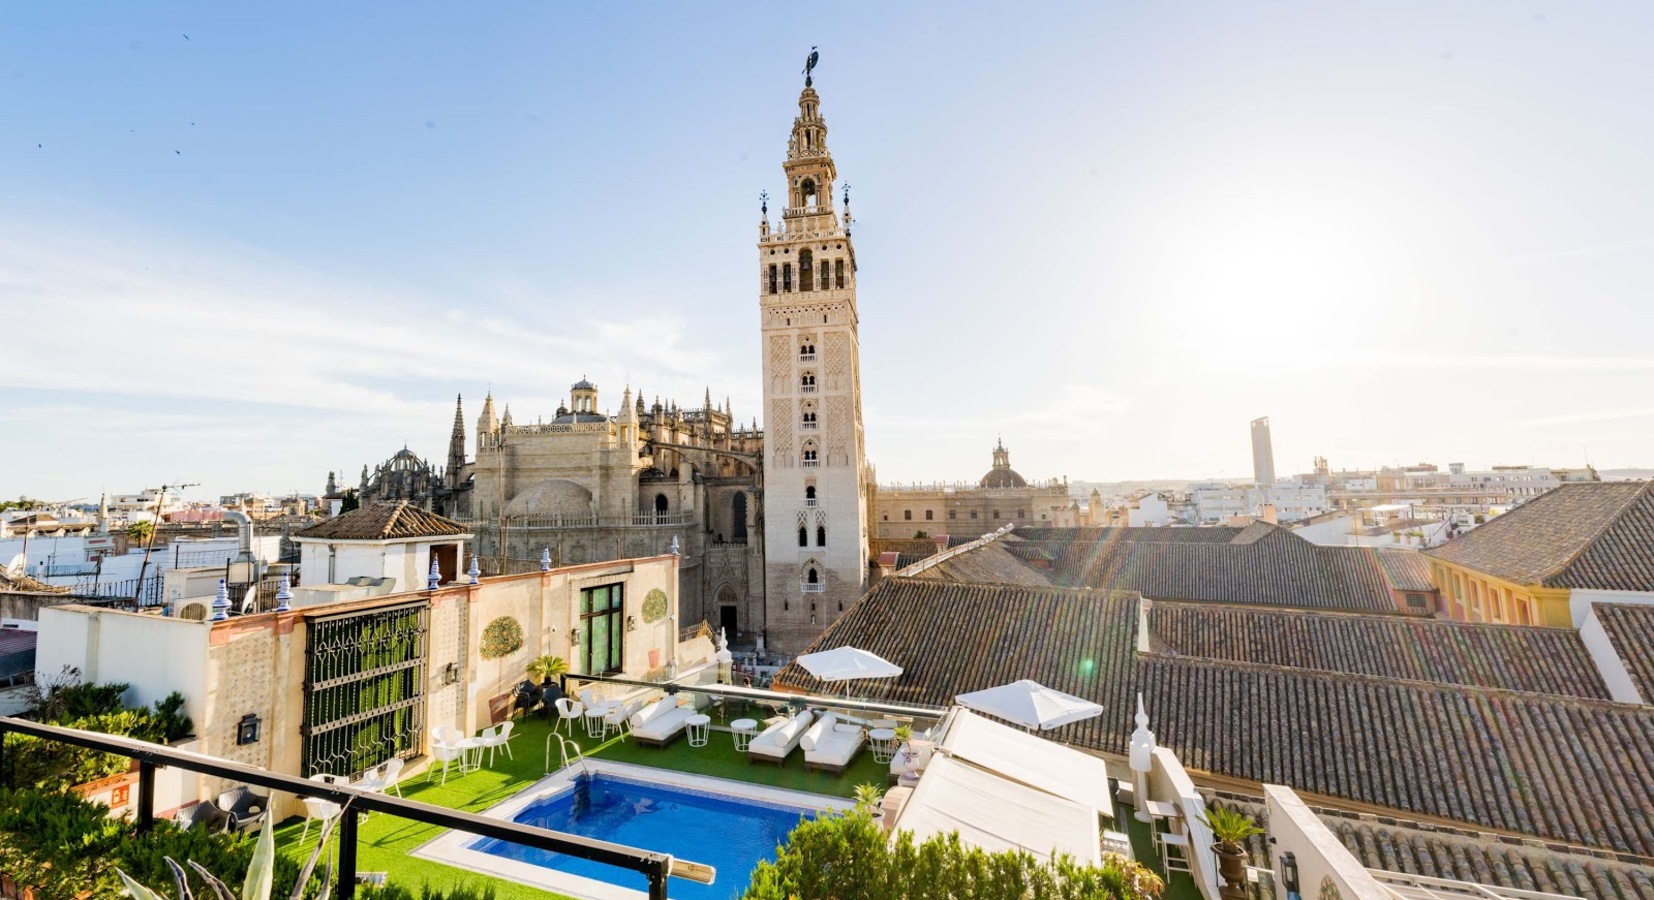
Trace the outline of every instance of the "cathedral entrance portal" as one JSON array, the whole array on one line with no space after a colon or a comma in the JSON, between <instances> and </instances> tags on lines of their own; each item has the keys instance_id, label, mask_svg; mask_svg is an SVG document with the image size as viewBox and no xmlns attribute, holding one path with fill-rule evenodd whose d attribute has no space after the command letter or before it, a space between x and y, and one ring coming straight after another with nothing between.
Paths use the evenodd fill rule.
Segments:
<instances>
[{"instance_id":1,"label":"cathedral entrance portal","mask_svg":"<svg viewBox=\"0 0 1654 900\"><path fill-rule=\"evenodd\" d=\"M739 632L737 607L733 605L721 605L719 611L719 624L727 639L733 639Z\"/></svg>"}]
</instances>

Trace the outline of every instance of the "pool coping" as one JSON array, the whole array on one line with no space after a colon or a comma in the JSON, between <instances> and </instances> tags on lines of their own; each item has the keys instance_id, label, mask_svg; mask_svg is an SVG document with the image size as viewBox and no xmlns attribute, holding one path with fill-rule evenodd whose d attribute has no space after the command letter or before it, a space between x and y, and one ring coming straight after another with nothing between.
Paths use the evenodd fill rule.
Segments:
<instances>
[{"instance_id":1,"label":"pool coping","mask_svg":"<svg viewBox=\"0 0 1654 900\"><path fill-rule=\"evenodd\" d=\"M528 805L572 789L574 778L583 772L614 776L730 797L819 811L852 809L855 803L848 799L628 763L589 758L582 764L565 767L536 781L479 815L508 820ZM466 845L475 841L476 835L449 830L412 851L412 856L562 894L581 900L648 900L646 892L469 849Z\"/></svg>"}]
</instances>

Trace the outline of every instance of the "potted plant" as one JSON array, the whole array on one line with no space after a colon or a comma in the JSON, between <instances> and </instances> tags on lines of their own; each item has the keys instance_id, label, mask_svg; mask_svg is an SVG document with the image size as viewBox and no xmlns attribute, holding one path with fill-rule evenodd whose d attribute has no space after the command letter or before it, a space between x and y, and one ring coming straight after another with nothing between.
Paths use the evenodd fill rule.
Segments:
<instances>
[{"instance_id":1,"label":"potted plant","mask_svg":"<svg viewBox=\"0 0 1654 900\"><path fill-rule=\"evenodd\" d=\"M526 664L526 673L530 678L537 679L543 687L550 685L553 679L566 675L569 670L568 665L564 659L558 656L548 654L535 657Z\"/></svg>"},{"instance_id":2,"label":"potted plant","mask_svg":"<svg viewBox=\"0 0 1654 900\"><path fill-rule=\"evenodd\" d=\"M1236 810L1212 806L1201 821L1212 830L1215 840L1212 849L1218 859L1220 874L1231 889L1244 889L1248 853L1243 843L1247 838L1265 833L1251 817Z\"/></svg>"},{"instance_id":3,"label":"potted plant","mask_svg":"<svg viewBox=\"0 0 1654 900\"><path fill-rule=\"evenodd\" d=\"M885 792L875 784L865 783L856 786L854 793L854 798L856 809L869 815L877 820L881 815L880 805Z\"/></svg>"}]
</instances>

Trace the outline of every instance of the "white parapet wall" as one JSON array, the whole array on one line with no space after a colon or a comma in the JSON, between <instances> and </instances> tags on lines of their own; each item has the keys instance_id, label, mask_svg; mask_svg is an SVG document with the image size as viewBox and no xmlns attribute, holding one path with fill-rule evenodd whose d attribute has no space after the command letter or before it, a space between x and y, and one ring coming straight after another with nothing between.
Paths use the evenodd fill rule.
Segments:
<instances>
[{"instance_id":1,"label":"white parapet wall","mask_svg":"<svg viewBox=\"0 0 1654 900\"><path fill-rule=\"evenodd\" d=\"M1171 826L1189 837L1189 859L1193 877L1205 900L1219 900L1220 882L1216 857L1210 848L1215 841L1209 827L1205 825L1206 809L1204 799L1172 750L1164 747L1155 747L1152 756L1151 770L1147 779L1148 799L1174 804L1182 814Z\"/></svg>"},{"instance_id":2,"label":"white parapet wall","mask_svg":"<svg viewBox=\"0 0 1654 900\"><path fill-rule=\"evenodd\" d=\"M123 699L130 706L150 705L176 690L184 693L187 713L199 727L206 717L206 698L203 694L211 626L205 622L77 605L45 607L40 612L36 662L36 680L44 684L57 680L65 665L75 668L84 683L126 683L131 686Z\"/></svg>"},{"instance_id":3,"label":"white parapet wall","mask_svg":"<svg viewBox=\"0 0 1654 900\"><path fill-rule=\"evenodd\" d=\"M1297 894L1307 900L1394 900L1393 896L1342 843L1334 832L1288 787L1265 784L1265 793L1269 836L1273 844L1277 884L1284 884L1283 862L1289 852L1297 872Z\"/></svg>"}]
</instances>

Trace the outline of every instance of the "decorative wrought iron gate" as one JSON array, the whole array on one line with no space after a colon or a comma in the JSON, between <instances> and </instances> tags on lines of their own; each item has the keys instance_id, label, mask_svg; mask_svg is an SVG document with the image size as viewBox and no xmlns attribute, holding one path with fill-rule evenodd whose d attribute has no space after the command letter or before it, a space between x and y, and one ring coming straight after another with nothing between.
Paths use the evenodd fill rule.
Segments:
<instances>
[{"instance_id":1,"label":"decorative wrought iron gate","mask_svg":"<svg viewBox=\"0 0 1654 900\"><path fill-rule=\"evenodd\" d=\"M354 776L391 758L413 756L420 751L424 717L429 606L424 602L310 619L308 626L304 691L303 772L306 777L320 773Z\"/></svg>"}]
</instances>

